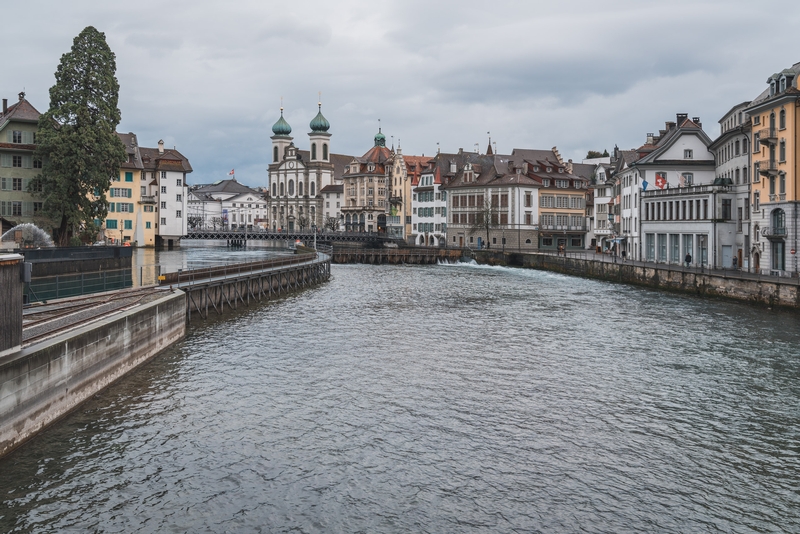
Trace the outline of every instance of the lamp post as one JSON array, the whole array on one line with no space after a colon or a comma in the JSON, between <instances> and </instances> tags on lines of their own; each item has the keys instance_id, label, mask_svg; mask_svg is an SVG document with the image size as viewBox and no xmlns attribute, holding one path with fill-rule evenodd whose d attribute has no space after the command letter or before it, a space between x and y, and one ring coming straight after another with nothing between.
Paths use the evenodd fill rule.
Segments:
<instances>
[{"instance_id":1,"label":"lamp post","mask_svg":"<svg viewBox=\"0 0 800 534\"><path fill-rule=\"evenodd\" d=\"M311 227L314 235L314 245L313 247L316 251L317 247L317 227L315 223L314 224L313 222Z\"/></svg>"}]
</instances>

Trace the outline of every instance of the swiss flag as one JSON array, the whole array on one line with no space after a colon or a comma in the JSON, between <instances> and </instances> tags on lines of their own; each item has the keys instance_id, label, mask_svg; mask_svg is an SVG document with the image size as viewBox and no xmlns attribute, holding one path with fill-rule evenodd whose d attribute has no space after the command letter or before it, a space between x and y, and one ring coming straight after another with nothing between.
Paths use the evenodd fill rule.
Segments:
<instances>
[{"instance_id":1,"label":"swiss flag","mask_svg":"<svg viewBox=\"0 0 800 534\"><path fill-rule=\"evenodd\" d=\"M234 169L233 169L227 174L230 175L234 175Z\"/></svg>"},{"instance_id":2,"label":"swiss flag","mask_svg":"<svg viewBox=\"0 0 800 534\"><path fill-rule=\"evenodd\" d=\"M662 173L657 173L656 175L655 186L663 190L667 183L666 176Z\"/></svg>"}]
</instances>

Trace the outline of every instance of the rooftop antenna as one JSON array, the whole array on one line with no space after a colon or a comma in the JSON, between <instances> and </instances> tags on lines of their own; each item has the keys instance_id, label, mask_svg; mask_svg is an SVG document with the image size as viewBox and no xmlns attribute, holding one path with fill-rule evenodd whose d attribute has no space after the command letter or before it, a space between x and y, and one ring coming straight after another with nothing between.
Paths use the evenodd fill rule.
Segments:
<instances>
[{"instance_id":1,"label":"rooftop antenna","mask_svg":"<svg viewBox=\"0 0 800 534\"><path fill-rule=\"evenodd\" d=\"M437 154L441 153L440 152L440 143L438 142L436 143L437 147Z\"/></svg>"}]
</instances>

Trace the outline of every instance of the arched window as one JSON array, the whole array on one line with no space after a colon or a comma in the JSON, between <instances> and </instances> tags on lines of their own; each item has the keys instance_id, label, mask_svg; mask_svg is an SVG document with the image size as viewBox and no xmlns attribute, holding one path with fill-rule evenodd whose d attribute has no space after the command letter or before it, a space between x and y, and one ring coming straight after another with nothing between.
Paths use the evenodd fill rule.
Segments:
<instances>
[{"instance_id":1,"label":"arched window","mask_svg":"<svg viewBox=\"0 0 800 534\"><path fill-rule=\"evenodd\" d=\"M748 167L746 166L744 166L742 170L742 176L743 182L741 183L748 183L749 181Z\"/></svg>"},{"instance_id":2,"label":"arched window","mask_svg":"<svg viewBox=\"0 0 800 534\"><path fill-rule=\"evenodd\" d=\"M328 147L327 143L324 143L322 153L323 151L323 160L327 161L328 159L329 154L328 153Z\"/></svg>"},{"instance_id":3,"label":"arched window","mask_svg":"<svg viewBox=\"0 0 800 534\"><path fill-rule=\"evenodd\" d=\"M779 208L772 211L771 218L772 216L772 226L776 229L785 229L785 214L784 210Z\"/></svg>"},{"instance_id":4,"label":"arched window","mask_svg":"<svg viewBox=\"0 0 800 534\"><path fill-rule=\"evenodd\" d=\"M293 196L294 194L294 182L293 180L289 180L288 185L288 194L289 196Z\"/></svg>"},{"instance_id":5,"label":"arched window","mask_svg":"<svg viewBox=\"0 0 800 534\"><path fill-rule=\"evenodd\" d=\"M315 196L315 183L313 180L310 184L310 196Z\"/></svg>"},{"instance_id":6,"label":"arched window","mask_svg":"<svg viewBox=\"0 0 800 534\"><path fill-rule=\"evenodd\" d=\"M779 125L780 129L785 129L786 127L786 114L785 110L781 109L779 116Z\"/></svg>"},{"instance_id":7,"label":"arched window","mask_svg":"<svg viewBox=\"0 0 800 534\"><path fill-rule=\"evenodd\" d=\"M786 144L785 140L781 140L780 142L779 149L779 161L783 162L784 161L786 160Z\"/></svg>"},{"instance_id":8,"label":"arched window","mask_svg":"<svg viewBox=\"0 0 800 534\"><path fill-rule=\"evenodd\" d=\"M280 183L280 196L284 196L284 183Z\"/></svg>"},{"instance_id":9,"label":"arched window","mask_svg":"<svg viewBox=\"0 0 800 534\"><path fill-rule=\"evenodd\" d=\"M279 147L275 146L273 148L273 161L276 162L278 161L278 148Z\"/></svg>"},{"instance_id":10,"label":"arched window","mask_svg":"<svg viewBox=\"0 0 800 534\"><path fill-rule=\"evenodd\" d=\"M773 111L770 115L770 129L774 129L775 127L775 115Z\"/></svg>"},{"instance_id":11,"label":"arched window","mask_svg":"<svg viewBox=\"0 0 800 534\"><path fill-rule=\"evenodd\" d=\"M311 159L312 161L317 159L317 147L316 143L313 143L311 147Z\"/></svg>"},{"instance_id":12,"label":"arched window","mask_svg":"<svg viewBox=\"0 0 800 534\"><path fill-rule=\"evenodd\" d=\"M272 195L273 197L277 196L277 185L278 184L274 183L272 185Z\"/></svg>"},{"instance_id":13,"label":"arched window","mask_svg":"<svg viewBox=\"0 0 800 534\"><path fill-rule=\"evenodd\" d=\"M303 182L301 181L299 182L298 183L298 195L301 196L303 195Z\"/></svg>"}]
</instances>

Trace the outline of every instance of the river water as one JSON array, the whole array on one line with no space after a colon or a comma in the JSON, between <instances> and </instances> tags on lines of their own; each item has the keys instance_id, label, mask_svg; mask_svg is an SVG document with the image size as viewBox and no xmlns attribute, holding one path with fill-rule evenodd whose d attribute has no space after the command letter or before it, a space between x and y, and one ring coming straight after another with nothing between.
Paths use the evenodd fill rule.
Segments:
<instances>
[{"instance_id":1,"label":"river water","mask_svg":"<svg viewBox=\"0 0 800 534\"><path fill-rule=\"evenodd\" d=\"M98 395L45 433L0 462L0 532L800 532L800 331L796 314L671 294L536 271L468 265L416 266L335 265L330 283L215 321L193 323L188 338Z\"/></svg>"}]
</instances>

